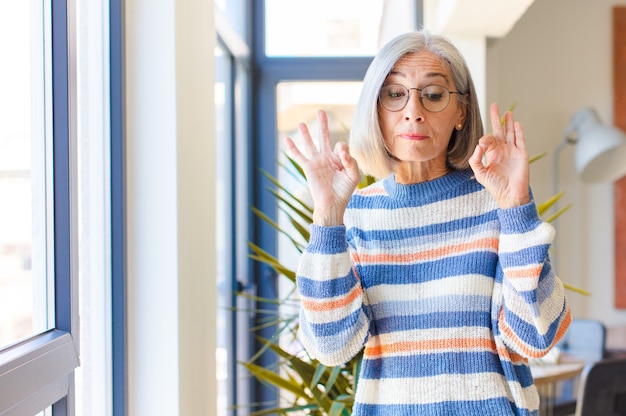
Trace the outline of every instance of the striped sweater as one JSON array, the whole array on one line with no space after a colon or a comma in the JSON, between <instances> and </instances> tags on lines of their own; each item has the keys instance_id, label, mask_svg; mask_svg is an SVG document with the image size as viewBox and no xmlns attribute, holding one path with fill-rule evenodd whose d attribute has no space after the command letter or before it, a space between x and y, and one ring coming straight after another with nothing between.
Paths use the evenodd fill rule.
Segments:
<instances>
[{"instance_id":1,"label":"striped sweater","mask_svg":"<svg viewBox=\"0 0 626 416\"><path fill-rule=\"evenodd\" d=\"M393 176L355 192L344 217L345 226L325 227L312 225L310 242L300 260L297 273L297 285L301 296L300 339L309 353L326 365L338 365L346 362L365 347L353 412L354 416L461 415L534 415L538 414L539 400L527 359L544 356L568 328L571 316L562 284L549 264L548 250L554 235L553 227L539 220L535 202L516 208L499 209L494 199L468 171L456 171L429 182L410 185L397 184Z\"/></svg>"}]
</instances>

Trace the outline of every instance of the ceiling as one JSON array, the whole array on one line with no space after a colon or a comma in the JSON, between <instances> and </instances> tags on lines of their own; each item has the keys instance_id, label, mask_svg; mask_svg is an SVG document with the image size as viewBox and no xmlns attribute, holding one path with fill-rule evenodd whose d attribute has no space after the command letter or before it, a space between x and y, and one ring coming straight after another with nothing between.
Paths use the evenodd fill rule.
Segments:
<instances>
[{"instance_id":1,"label":"ceiling","mask_svg":"<svg viewBox=\"0 0 626 416\"><path fill-rule=\"evenodd\" d=\"M504 37L535 0L424 0L424 23L431 31L451 35L459 35L493 37Z\"/></svg>"}]
</instances>

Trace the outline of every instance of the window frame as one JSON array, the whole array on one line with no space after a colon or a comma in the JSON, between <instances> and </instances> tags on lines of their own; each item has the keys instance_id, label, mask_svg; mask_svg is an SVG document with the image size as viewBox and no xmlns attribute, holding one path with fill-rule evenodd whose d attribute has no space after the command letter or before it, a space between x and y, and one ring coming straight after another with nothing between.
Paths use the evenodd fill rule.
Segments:
<instances>
[{"instance_id":1,"label":"window frame","mask_svg":"<svg viewBox=\"0 0 626 416\"><path fill-rule=\"evenodd\" d=\"M362 81L363 77L372 57L331 58L264 58L265 62L258 63L254 102L257 109L254 115L255 121L253 151L252 150L254 171L264 171L275 178L277 174L277 144L275 140L277 130L276 119L276 87L280 82L301 81ZM278 275L269 265L256 262L252 267L254 279L255 297L272 299L278 297ZM263 175L255 175L250 184L254 190L252 205L258 208L271 219L276 220L278 214L275 197L267 190L269 182ZM278 243L278 234L272 226L259 218L255 217L252 224L251 241L273 255L277 255ZM249 403L271 403L277 401L278 393L274 388L255 382ZM271 339L276 332L277 327L268 327L265 322L267 314L255 314L253 327L266 327L256 333L264 338ZM271 353L264 353L254 363L265 368L276 368L276 357ZM261 350L264 345L259 341L255 341L253 352ZM272 309L272 305L263 304L265 313Z\"/></svg>"},{"instance_id":2,"label":"window frame","mask_svg":"<svg viewBox=\"0 0 626 416\"><path fill-rule=\"evenodd\" d=\"M74 369L79 366L77 272L76 206L76 154L75 141L76 125L75 90L76 84L75 39L75 0L51 0L52 58L53 175L54 237L54 305L55 321L54 328L11 346L0 351L0 389L3 393L0 397L0 416L34 414L51 406L55 416L74 415Z\"/></svg>"},{"instance_id":3,"label":"window frame","mask_svg":"<svg viewBox=\"0 0 626 416\"><path fill-rule=\"evenodd\" d=\"M125 132L124 77L124 0L109 0L109 38L110 58L109 62L110 90L110 138L111 164L110 168L111 200L111 306L112 320L111 324L112 408L112 415L123 416L128 413L127 387L128 383L127 364L127 299L126 276L126 245L125 234L126 224L125 213L126 175L124 130Z\"/></svg>"},{"instance_id":4,"label":"window frame","mask_svg":"<svg viewBox=\"0 0 626 416\"><path fill-rule=\"evenodd\" d=\"M350 57L272 57L265 55L265 0L254 3L253 17L254 21L253 65L256 83L253 88L254 99L253 127L252 164L255 172L262 170L273 176L277 175L277 147L274 139L277 131L276 118L276 87L280 82L291 81L361 81L373 57L354 56ZM256 262L252 267L254 279L255 295L261 298L276 298L278 293L277 273L267 265ZM253 191L252 204L273 219L277 218L276 202L271 193L267 191L268 181L263 175L254 175L251 184ZM278 239L277 232L267 222L255 217L253 220L250 240L273 255L277 253ZM269 403L278 401L278 391L255 381L249 399L251 403ZM255 363L265 368L276 368L276 359L272 354L264 353ZM275 333L277 328L267 327L258 332L261 336L270 339ZM263 325L264 315L256 315L252 327ZM253 351L260 351L262 344L256 340ZM271 308L270 304L263 306L266 311Z\"/></svg>"},{"instance_id":5,"label":"window frame","mask_svg":"<svg viewBox=\"0 0 626 416\"><path fill-rule=\"evenodd\" d=\"M226 227L232 235L230 239L228 257L220 260L226 263L225 273L229 279L230 295L227 300L231 310L228 317L226 345L229 351L227 365L228 378L226 396L228 415L240 414L237 406L249 400L250 383L243 382L247 376L239 362L249 359L252 339L248 314L240 312L250 307L250 302L238 295L238 292L253 292L253 281L249 271L253 262L249 259L247 242L250 234L248 227L252 220L252 211L248 208L252 190L249 185L252 181L251 154L252 84L250 20L253 0L245 0L238 11L246 14L246 39L237 29L235 24L229 20L229 16L215 8L216 44L224 53L230 68L226 93L229 98L227 103L228 127L231 137L227 144L229 153L227 163L230 169L229 176L232 180L226 190L228 201L223 201L225 207L231 211L227 213L229 222Z\"/></svg>"}]
</instances>

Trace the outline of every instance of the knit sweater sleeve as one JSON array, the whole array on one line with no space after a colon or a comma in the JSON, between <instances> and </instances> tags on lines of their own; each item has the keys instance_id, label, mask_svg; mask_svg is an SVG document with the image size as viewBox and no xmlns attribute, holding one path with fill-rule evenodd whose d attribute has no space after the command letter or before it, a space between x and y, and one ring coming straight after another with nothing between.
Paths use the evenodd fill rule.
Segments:
<instances>
[{"instance_id":1,"label":"knit sweater sleeve","mask_svg":"<svg viewBox=\"0 0 626 416\"><path fill-rule=\"evenodd\" d=\"M368 337L369 320L365 312L363 288L353 269L347 242L345 226L323 227L312 225L309 244L300 259L296 280L301 302L299 327L300 339L309 354L324 364L331 366L342 364L348 361L360 351Z\"/></svg>"},{"instance_id":2,"label":"knit sweater sleeve","mask_svg":"<svg viewBox=\"0 0 626 416\"><path fill-rule=\"evenodd\" d=\"M509 348L527 358L537 358L547 354L563 335L571 321L571 315L563 285L550 264L548 251L554 236L554 228L549 224L541 221L538 216L536 205L532 202L521 207L498 210L501 227L501 231L496 281L501 280L501 285L495 285L502 290L501 303L495 312L497 321L497 326L503 341Z\"/></svg>"}]
</instances>

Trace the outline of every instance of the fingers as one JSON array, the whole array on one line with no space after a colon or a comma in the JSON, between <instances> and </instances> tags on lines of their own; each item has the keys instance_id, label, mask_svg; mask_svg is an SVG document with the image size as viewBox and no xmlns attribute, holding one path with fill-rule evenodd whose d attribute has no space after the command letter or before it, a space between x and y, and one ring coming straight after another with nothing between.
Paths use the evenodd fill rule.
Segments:
<instances>
[{"instance_id":1,"label":"fingers","mask_svg":"<svg viewBox=\"0 0 626 416\"><path fill-rule=\"evenodd\" d=\"M331 151L330 144L330 136L328 122L326 112L320 109L317 114L318 119L320 126L321 131L320 148L320 152Z\"/></svg>"},{"instance_id":2,"label":"fingers","mask_svg":"<svg viewBox=\"0 0 626 416\"><path fill-rule=\"evenodd\" d=\"M300 132L303 139L303 143L304 149L310 157L318 153L318 150L310 134L308 127L305 123L300 123L298 126Z\"/></svg>"},{"instance_id":3,"label":"fingers","mask_svg":"<svg viewBox=\"0 0 626 416\"><path fill-rule=\"evenodd\" d=\"M334 152L339 158L343 169L353 178L357 177L357 182L360 177L360 172L356 161L350 154L348 145L344 142L338 142L335 146Z\"/></svg>"},{"instance_id":4,"label":"fingers","mask_svg":"<svg viewBox=\"0 0 626 416\"><path fill-rule=\"evenodd\" d=\"M515 122L514 126L515 130L516 144L517 147L525 150L526 149L525 142L525 138L522 126L523 125L519 122Z\"/></svg>"},{"instance_id":5,"label":"fingers","mask_svg":"<svg viewBox=\"0 0 626 416\"><path fill-rule=\"evenodd\" d=\"M497 103L493 103L490 107L490 113L492 129L493 134L496 138L500 139L504 138L503 130L500 116L499 107Z\"/></svg>"},{"instance_id":6,"label":"fingers","mask_svg":"<svg viewBox=\"0 0 626 416\"><path fill-rule=\"evenodd\" d=\"M299 164L302 165L307 160L304 155L300 152L299 148L295 145L294 141L290 137L286 137L284 140L286 147L288 151Z\"/></svg>"},{"instance_id":7,"label":"fingers","mask_svg":"<svg viewBox=\"0 0 626 416\"><path fill-rule=\"evenodd\" d=\"M319 110L317 114L321 136L319 140L319 151L311 135L307 125L304 122L297 125L303 139L303 145L304 149L308 154L309 156L313 156L319 153L329 152L331 151L330 142L330 135L327 116L324 110Z\"/></svg>"},{"instance_id":8,"label":"fingers","mask_svg":"<svg viewBox=\"0 0 626 416\"><path fill-rule=\"evenodd\" d=\"M475 149L469 160L469 162L472 167L479 164L482 165L482 158L484 151L484 150L480 144L478 144Z\"/></svg>"},{"instance_id":9,"label":"fingers","mask_svg":"<svg viewBox=\"0 0 626 416\"><path fill-rule=\"evenodd\" d=\"M490 108L490 112L493 134L497 139L505 142L525 149L525 143L523 131L521 123L515 122L512 111L506 111L504 115L504 124L500 117L499 108L497 103L493 103Z\"/></svg>"},{"instance_id":10,"label":"fingers","mask_svg":"<svg viewBox=\"0 0 626 416\"><path fill-rule=\"evenodd\" d=\"M513 116L511 112L507 111L504 116L505 134L505 139L507 143L515 145L516 141L516 137L515 133Z\"/></svg>"},{"instance_id":11,"label":"fingers","mask_svg":"<svg viewBox=\"0 0 626 416\"><path fill-rule=\"evenodd\" d=\"M469 160L470 166L476 176L480 176L485 169L483 162L483 157L485 150L479 143L476 147L472 155Z\"/></svg>"},{"instance_id":12,"label":"fingers","mask_svg":"<svg viewBox=\"0 0 626 416\"><path fill-rule=\"evenodd\" d=\"M328 121L325 111L319 110L317 114L319 125L319 133L321 136L319 139L319 149L311 135L309 128L306 123L300 123L298 126L302 139L299 145L290 137L285 137L284 142L287 150L302 167L309 162L320 157L325 158L327 163L331 163L337 171L343 169L342 163L336 151L334 155L330 144L331 142Z\"/></svg>"}]
</instances>

